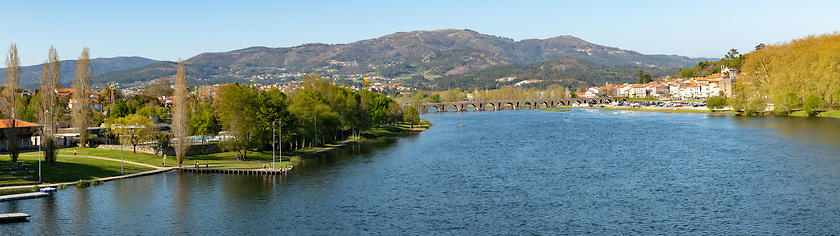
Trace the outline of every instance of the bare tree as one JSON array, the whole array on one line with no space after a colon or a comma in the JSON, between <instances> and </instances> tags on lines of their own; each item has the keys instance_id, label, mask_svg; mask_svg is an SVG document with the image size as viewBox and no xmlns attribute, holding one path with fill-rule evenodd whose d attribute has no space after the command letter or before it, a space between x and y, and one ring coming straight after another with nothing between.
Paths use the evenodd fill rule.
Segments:
<instances>
[{"instance_id":1,"label":"bare tree","mask_svg":"<svg viewBox=\"0 0 840 236\"><path fill-rule=\"evenodd\" d=\"M183 61L179 59L178 64L178 69L175 77L174 100L172 111L173 118L172 125L173 123L172 130L174 137L174 146L178 163L182 164L184 158L190 144L188 140L190 128L189 125L189 108L187 104L187 99L188 93L187 88L188 84L186 76L186 69Z\"/></svg>"},{"instance_id":2,"label":"bare tree","mask_svg":"<svg viewBox=\"0 0 840 236\"><path fill-rule=\"evenodd\" d=\"M39 121L43 126L41 130L41 134L45 159L51 167L55 165L57 153L56 149L58 143L55 137L58 130L58 119L62 112L58 108L58 97L56 91L60 86L60 65L58 55L54 47L51 47L49 53L49 59L44 65L42 74L39 78L39 89L38 96L40 104L40 110L37 114Z\"/></svg>"},{"instance_id":3,"label":"bare tree","mask_svg":"<svg viewBox=\"0 0 840 236\"><path fill-rule=\"evenodd\" d=\"M3 84L5 88L2 93L2 95L5 100L0 103L2 113L6 119L3 120L5 126L8 127L5 132L9 154L12 162L17 162L20 149L16 119L18 118L23 110L18 102L20 82L20 76L21 72L20 65L20 61L17 49L16 44L11 44L6 60L6 66L7 78Z\"/></svg>"},{"instance_id":4,"label":"bare tree","mask_svg":"<svg viewBox=\"0 0 840 236\"><path fill-rule=\"evenodd\" d=\"M90 120L89 104L90 98L87 92L90 88L91 81L93 72L90 63L89 48L85 47L82 52L77 61L77 67L73 84L74 91L73 96L75 103L72 108L72 116L73 126L79 131L79 147L85 147L87 144L87 139L89 134L87 127L89 126Z\"/></svg>"}]
</instances>

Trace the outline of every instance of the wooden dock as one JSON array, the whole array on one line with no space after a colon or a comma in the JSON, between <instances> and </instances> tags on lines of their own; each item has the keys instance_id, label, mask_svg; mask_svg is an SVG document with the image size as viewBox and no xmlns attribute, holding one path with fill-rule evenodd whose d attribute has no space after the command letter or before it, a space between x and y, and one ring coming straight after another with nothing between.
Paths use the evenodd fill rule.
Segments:
<instances>
[{"instance_id":1,"label":"wooden dock","mask_svg":"<svg viewBox=\"0 0 840 236\"><path fill-rule=\"evenodd\" d=\"M275 170L269 169L223 169L201 168L172 168L179 171L201 173L213 173L236 174L245 174L266 175L270 175L285 174L293 168L280 168Z\"/></svg>"},{"instance_id":2,"label":"wooden dock","mask_svg":"<svg viewBox=\"0 0 840 236\"><path fill-rule=\"evenodd\" d=\"M27 220L28 217L30 217L30 215L23 213L9 213L7 214L0 214L0 221L22 221Z\"/></svg>"},{"instance_id":3,"label":"wooden dock","mask_svg":"<svg viewBox=\"0 0 840 236\"><path fill-rule=\"evenodd\" d=\"M18 200L36 198L45 197L50 195L51 194L40 192L32 192L30 193L25 193L0 196L0 202L5 201Z\"/></svg>"}]
</instances>

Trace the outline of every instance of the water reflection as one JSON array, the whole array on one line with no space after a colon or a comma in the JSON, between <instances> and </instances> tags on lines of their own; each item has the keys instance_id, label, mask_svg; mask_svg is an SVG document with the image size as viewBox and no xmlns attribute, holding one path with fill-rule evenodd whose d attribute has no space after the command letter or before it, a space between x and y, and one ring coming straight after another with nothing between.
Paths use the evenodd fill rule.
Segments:
<instances>
[{"instance_id":1,"label":"water reflection","mask_svg":"<svg viewBox=\"0 0 840 236\"><path fill-rule=\"evenodd\" d=\"M110 182L93 188L63 190L49 198L0 203L0 210L31 212L36 220L20 224L0 225L0 235L22 233L113 235L128 232L139 234L281 234L332 235L363 234L594 234L598 235L633 234L780 234L787 235L832 234L840 225L840 146L837 120L782 117L713 116L702 114L631 113L601 115L599 110L574 110L569 113L526 111L472 112L423 114L436 125L427 131L400 139L348 147L304 160L288 175L241 175L185 173L175 172Z\"/></svg>"}]
</instances>

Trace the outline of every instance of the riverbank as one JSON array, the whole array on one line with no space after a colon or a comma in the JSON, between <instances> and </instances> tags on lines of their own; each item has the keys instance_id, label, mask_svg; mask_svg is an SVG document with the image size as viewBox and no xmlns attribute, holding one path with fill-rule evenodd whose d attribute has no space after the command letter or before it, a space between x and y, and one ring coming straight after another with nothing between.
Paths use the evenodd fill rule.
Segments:
<instances>
[{"instance_id":1,"label":"riverbank","mask_svg":"<svg viewBox=\"0 0 840 236\"><path fill-rule=\"evenodd\" d=\"M132 149L120 150L70 147L59 149L56 163L54 167L48 167L42 156L41 176L42 182L38 182L38 152L34 150L22 152L17 161L23 163L20 173L1 175L10 179L1 181L0 184L14 185L0 187L0 195L5 195L38 191L33 187L54 187L75 185L77 180L97 180L104 181L141 176L170 171L178 165L174 157L165 157L144 153L134 153ZM317 148L311 148L273 154L269 151L252 152L248 155L249 161L237 161L232 152L224 152L211 154L188 156L182 166L186 168L194 166L197 161L204 168L211 166L216 169L258 169L270 167L273 162L276 167L293 166L298 161L312 155L337 149L347 145L378 141L384 139L401 137L408 134L420 132L429 128L431 124L424 119L419 125L398 124L366 130L356 137L350 137L338 143L326 144ZM11 166L16 164L9 161L0 161L0 166ZM18 177L27 179L13 179Z\"/></svg>"},{"instance_id":2,"label":"riverbank","mask_svg":"<svg viewBox=\"0 0 840 236\"><path fill-rule=\"evenodd\" d=\"M652 107L636 108L624 106L616 106L606 105L603 107L578 107L562 106L562 108L592 109L607 110L635 111L644 112L653 112L676 113L705 113L728 114L736 114L738 113L731 110L716 110L714 111L710 110L706 107Z\"/></svg>"},{"instance_id":3,"label":"riverbank","mask_svg":"<svg viewBox=\"0 0 840 236\"><path fill-rule=\"evenodd\" d=\"M277 168L288 166L293 166L299 161L315 154L334 150L349 145L355 145L365 143L381 141L387 139L398 138L415 133L421 132L432 126L427 120L421 120L420 124L414 125L409 125L404 123L368 129L362 132L357 136L350 136L339 143L330 143L314 148L299 149L294 151L285 151L281 153L273 153L269 151L255 152L248 154L248 161L236 161L232 152L226 152L210 154L190 156L185 163L185 167L194 166L194 162L198 161L200 165L206 168L210 167L218 169L254 169L271 168L271 164L274 162Z\"/></svg>"}]
</instances>

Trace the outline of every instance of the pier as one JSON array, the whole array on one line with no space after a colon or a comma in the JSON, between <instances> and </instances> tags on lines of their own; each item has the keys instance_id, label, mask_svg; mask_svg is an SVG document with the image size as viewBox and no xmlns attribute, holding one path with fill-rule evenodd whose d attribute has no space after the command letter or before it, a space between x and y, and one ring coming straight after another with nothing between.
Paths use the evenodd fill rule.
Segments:
<instances>
[{"instance_id":1,"label":"pier","mask_svg":"<svg viewBox=\"0 0 840 236\"><path fill-rule=\"evenodd\" d=\"M45 197L50 195L48 193L40 192L33 192L31 193L14 194L10 195L0 196L0 202L6 201L17 200L27 199Z\"/></svg>"},{"instance_id":2,"label":"pier","mask_svg":"<svg viewBox=\"0 0 840 236\"><path fill-rule=\"evenodd\" d=\"M0 221L22 221L27 220L28 217L30 217L30 215L23 213L9 213L7 214L0 214Z\"/></svg>"},{"instance_id":3,"label":"pier","mask_svg":"<svg viewBox=\"0 0 840 236\"><path fill-rule=\"evenodd\" d=\"M187 172L204 173L212 173L235 174L243 174L266 175L270 175L285 174L293 168L264 169L222 169L200 168L173 168L174 170Z\"/></svg>"}]
</instances>

